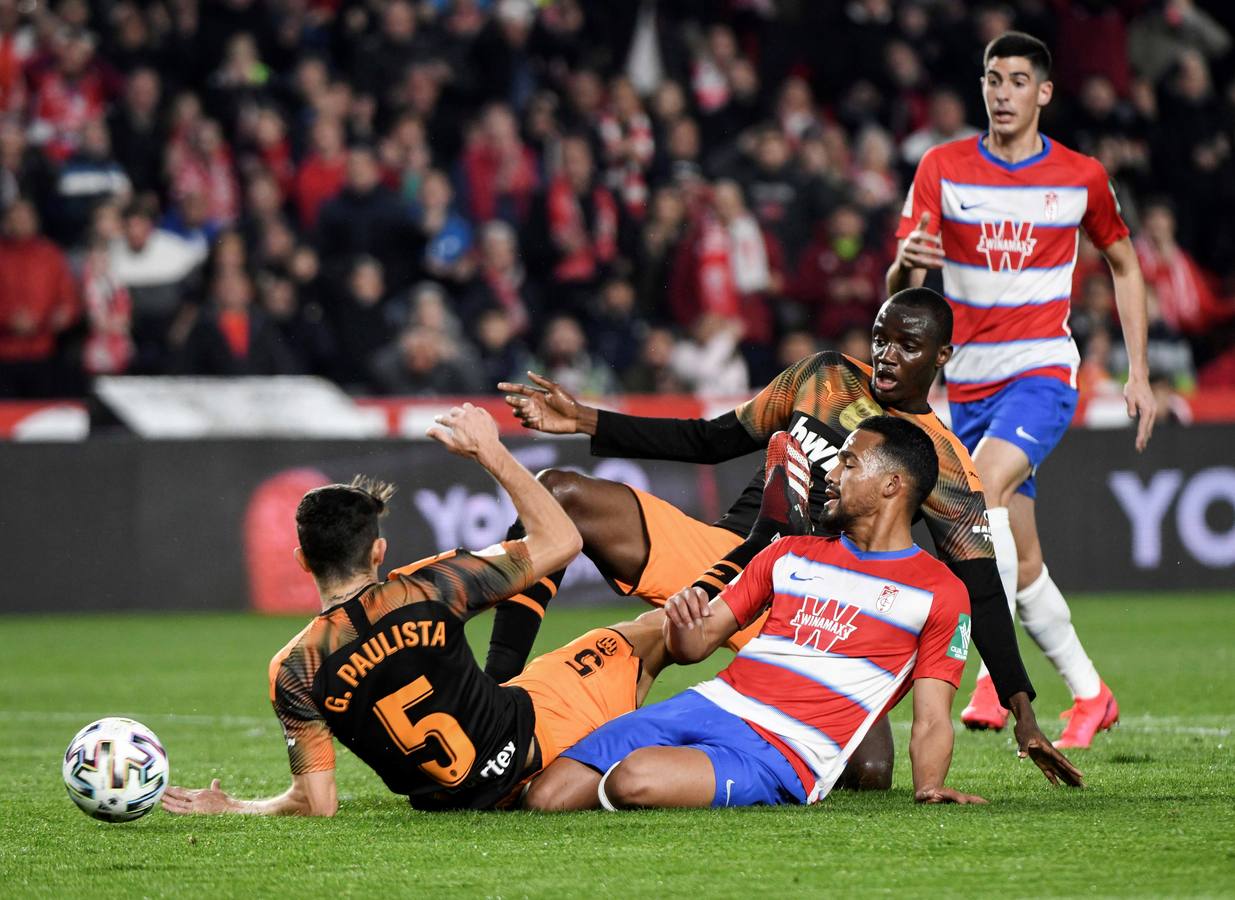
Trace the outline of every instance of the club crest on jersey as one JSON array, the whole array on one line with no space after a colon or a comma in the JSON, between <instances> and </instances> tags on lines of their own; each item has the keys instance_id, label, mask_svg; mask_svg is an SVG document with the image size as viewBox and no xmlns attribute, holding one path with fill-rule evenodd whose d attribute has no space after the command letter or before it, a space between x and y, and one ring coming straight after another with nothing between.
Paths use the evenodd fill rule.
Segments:
<instances>
[{"instance_id":1,"label":"club crest on jersey","mask_svg":"<svg viewBox=\"0 0 1235 900\"><path fill-rule=\"evenodd\" d=\"M996 272L1005 271L1020 272L1036 246L1037 239L1033 237L1033 223L1005 220L1001 222L982 221L982 233L976 249L986 257L990 270Z\"/></svg>"},{"instance_id":2,"label":"club crest on jersey","mask_svg":"<svg viewBox=\"0 0 1235 900\"><path fill-rule=\"evenodd\" d=\"M843 604L833 598L822 599L805 595L802 599L802 605L789 622L795 629L793 641L800 646L812 646L827 653L836 642L847 640L858 628L853 622L861 611L859 606ZM826 640L826 646L821 645Z\"/></svg>"},{"instance_id":3,"label":"club crest on jersey","mask_svg":"<svg viewBox=\"0 0 1235 900\"><path fill-rule=\"evenodd\" d=\"M879 612L886 612L891 609L895 602L899 589L891 585L885 585L876 601L876 607Z\"/></svg>"},{"instance_id":4,"label":"club crest on jersey","mask_svg":"<svg viewBox=\"0 0 1235 900\"><path fill-rule=\"evenodd\" d=\"M1059 212L1059 197L1057 192L1053 191L1048 191L1044 197L1044 216L1046 221L1053 222L1057 220Z\"/></svg>"},{"instance_id":5,"label":"club crest on jersey","mask_svg":"<svg viewBox=\"0 0 1235 900\"><path fill-rule=\"evenodd\" d=\"M864 419L883 414L883 409L873 399L861 396L842 411L839 417L840 425L850 431L856 430L857 427Z\"/></svg>"}]
</instances>

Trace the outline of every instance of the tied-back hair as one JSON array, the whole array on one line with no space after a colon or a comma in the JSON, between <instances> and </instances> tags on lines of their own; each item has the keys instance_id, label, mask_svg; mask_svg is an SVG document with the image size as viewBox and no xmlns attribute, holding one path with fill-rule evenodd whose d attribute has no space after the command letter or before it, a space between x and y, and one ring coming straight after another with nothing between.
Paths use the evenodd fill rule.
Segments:
<instances>
[{"instance_id":1,"label":"tied-back hair","mask_svg":"<svg viewBox=\"0 0 1235 900\"><path fill-rule=\"evenodd\" d=\"M371 548L380 535L379 520L388 512L389 502L396 490L393 484L357 474L349 484L334 484L308 491L301 500L296 511L296 524L299 543L309 569L316 578L323 581L341 580L368 570Z\"/></svg>"},{"instance_id":2,"label":"tied-back hair","mask_svg":"<svg viewBox=\"0 0 1235 900\"><path fill-rule=\"evenodd\" d=\"M992 40L985 49L983 59L984 72L994 58L1022 57L1029 60L1039 81L1046 81L1051 77L1052 59L1049 49L1043 41L1024 32L1016 31L1009 31Z\"/></svg>"},{"instance_id":3,"label":"tied-back hair","mask_svg":"<svg viewBox=\"0 0 1235 900\"><path fill-rule=\"evenodd\" d=\"M911 509L916 510L935 488L939 470L938 455L932 440L925 430L909 420L889 415L879 415L866 418L858 425L858 429L879 434L884 439L877 451L888 463L892 469L906 474L912 483L913 493L910 497Z\"/></svg>"}]
</instances>

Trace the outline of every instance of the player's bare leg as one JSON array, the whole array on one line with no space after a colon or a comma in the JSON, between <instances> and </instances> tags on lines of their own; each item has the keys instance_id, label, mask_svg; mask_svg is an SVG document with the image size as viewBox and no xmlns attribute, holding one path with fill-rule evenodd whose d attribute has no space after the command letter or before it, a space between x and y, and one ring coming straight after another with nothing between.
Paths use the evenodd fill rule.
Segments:
<instances>
[{"instance_id":1,"label":"player's bare leg","mask_svg":"<svg viewBox=\"0 0 1235 900\"><path fill-rule=\"evenodd\" d=\"M588 766L566 757L560 757L531 783L523 802L526 807L547 811L562 811L598 808L597 790L602 775ZM642 705L656 678L671 661L666 650L663 635L664 611L656 608L639 616L635 620L619 623L609 627L619 633L631 644L633 655L639 658L641 664L636 696L636 706Z\"/></svg>"},{"instance_id":2,"label":"player's bare leg","mask_svg":"<svg viewBox=\"0 0 1235 900\"><path fill-rule=\"evenodd\" d=\"M598 790L598 798L603 805L606 799L613 808L711 808L716 792L715 770L710 758L701 750L684 747L644 747L632 752L607 774Z\"/></svg>"},{"instance_id":3,"label":"player's bare leg","mask_svg":"<svg viewBox=\"0 0 1235 900\"><path fill-rule=\"evenodd\" d=\"M1017 543L1010 524L1009 504L1017 489L1031 473L1031 463L1024 451L1011 442L996 437L984 437L974 452L974 460L985 491L989 527L997 566L1010 610L1015 621L1017 584L1019 568ZM968 704L962 711L961 720L969 729L1002 731L1010 714L1001 704L984 660L979 669L976 686Z\"/></svg>"},{"instance_id":4,"label":"player's bare leg","mask_svg":"<svg viewBox=\"0 0 1235 900\"><path fill-rule=\"evenodd\" d=\"M873 790L887 790L891 788L894 763L894 743L890 723L886 715L877 720L851 756L836 785L837 789L862 791Z\"/></svg>"},{"instance_id":5,"label":"player's bare leg","mask_svg":"<svg viewBox=\"0 0 1235 900\"><path fill-rule=\"evenodd\" d=\"M1088 748L1097 732L1108 729L1118 720L1119 709L1114 695L1100 678L1093 663L1085 651L1072 624L1069 607L1044 564L1036 524L1034 500L1017 494L1010 503L1011 522L1021 560L1017 599L1017 609L1023 626L1059 671L1074 696L1073 706L1061 715L1069 721L1056 745L1067 748Z\"/></svg>"},{"instance_id":6,"label":"player's bare leg","mask_svg":"<svg viewBox=\"0 0 1235 900\"><path fill-rule=\"evenodd\" d=\"M583 539L583 553L595 563L602 574L628 584L636 584L647 562L650 550L638 501L630 488L623 484L559 469L545 469L537 476L574 522Z\"/></svg>"},{"instance_id":7,"label":"player's bare leg","mask_svg":"<svg viewBox=\"0 0 1235 900\"><path fill-rule=\"evenodd\" d=\"M575 523L584 541L584 551L604 574L630 584L636 584L648 560L649 548L639 504L630 488L619 483L589 477L558 469L545 469L537 476ZM547 575L523 593L497 604L485 672L502 683L518 674L526 663L546 608L560 586L565 569ZM521 537L522 526L517 520L507 534L508 540Z\"/></svg>"}]
</instances>

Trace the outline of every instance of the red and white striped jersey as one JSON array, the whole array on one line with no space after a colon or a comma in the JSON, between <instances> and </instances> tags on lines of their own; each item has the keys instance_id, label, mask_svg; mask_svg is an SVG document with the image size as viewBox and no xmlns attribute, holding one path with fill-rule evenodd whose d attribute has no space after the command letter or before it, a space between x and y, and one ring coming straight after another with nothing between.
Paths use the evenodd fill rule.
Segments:
<instances>
[{"instance_id":1,"label":"red and white striped jersey","mask_svg":"<svg viewBox=\"0 0 1235 900\"><path fill-rule=\"evenodd\" d=\"M873 723L905 695L916 678L937 678L958 687L970 641L969 601L964 586L945 565L915 545L898 552L863 552L845 536L836 538L786 537L763 549L721 596L743 626L754 620L770 603L770 614L761 631L716 678L692 689L744 720L785 755L801 777L811 803L827 794Z\"/></svg>"},{"instance_id":2,"label":"red and white striped jersey","mask_svg":"<svg viewBox=\"0 0 1235 900\"><path fill-rule=\"evenodd\" d=\"M1045 375L1075 386L1079 355L1068 326L1073 272L1080 227L1100 250L1129 235L1106 172L1098 161L1043 137L1043 151L1014 165L992 156L978 136L937 146L923 156L903 209L897 237L907 237L925 211L931 213L930 232L941 234L946 258L943 267L944 291L954 310L956 353L945 369L950 401L963 402L990 396L1014 378Z\"/></svg>"}]
</instances>

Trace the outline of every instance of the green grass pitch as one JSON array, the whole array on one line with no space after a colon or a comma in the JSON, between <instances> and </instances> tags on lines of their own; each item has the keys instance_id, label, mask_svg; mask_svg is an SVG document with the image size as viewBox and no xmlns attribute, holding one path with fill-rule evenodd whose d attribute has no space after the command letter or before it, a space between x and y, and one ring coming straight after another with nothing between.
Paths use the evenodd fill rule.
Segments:
<instances>
[{"instance_id":1,"label":"green grass pitch","mask_svg":"<svg viewBox=\"0 0 1235 900\"><path fill-rule=\"evenodd\" d=\"M124 615L0 619L5 648L0 693L0 761L6 784L0 808L0 892L5 896L549 896L692 895L696 897L904 895L908 896L1235 895L1235 697L1235 595L1120 595L1073 598L1078 631L1122 703L1123 723L1075 758L1089 777L1086 791L1049 787L1028 762L1017 762L1009 735L958 733L950 784L987 796L990 807L914 807L909 790L907 702L894 715L898 749L895 789L885 795L834 794L813 808L538 816L525 813L422 814L413 811L343 750L340 754L341 813L334 820L174 817L157 810L135 823L109 826L84 817L67 798L60 777L60 755L77 728L104 714L130 714L154 728L168 748L174 782L198 787L219 776L225 789L244 797L279 792L288 784L285 752L266 695L266 661L300 626L298 621L237 615ZM594 625L617 621L630 607L551 611L537 647L548 650ZM1036 707L1049 734L1057 734L1066 691L1035 647L1021 638L1040 696ZM659 699L712 673L724 659L666 673L652 699ZM469 626L477 647L487 639L487 616Z\"/></svg>"}]
</instances>

